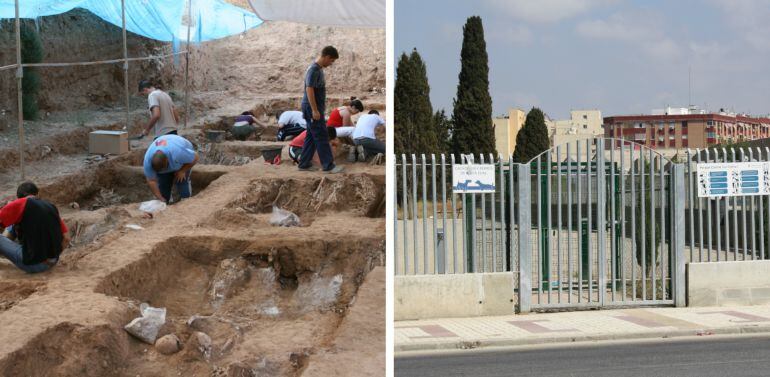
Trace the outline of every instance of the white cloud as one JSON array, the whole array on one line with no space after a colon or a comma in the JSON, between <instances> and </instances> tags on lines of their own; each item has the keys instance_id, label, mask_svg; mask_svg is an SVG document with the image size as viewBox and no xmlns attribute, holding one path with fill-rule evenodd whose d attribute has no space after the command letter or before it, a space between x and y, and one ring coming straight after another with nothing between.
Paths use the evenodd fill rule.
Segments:
<instances>
[{"instance_id":1,"label":"white cloud","mask_svg":"<svg viewBox=\"0 0 770 377\"><path fill-rule=\"evenodd\" d=\"M597 7L615 3L618 0L486 0L487 3L500 10L505 12L510 16L522 21L537 23L544 22L554 22L570 18L590 10Z\"/></svg>"},{"instance_id":2,"label":"white cloud","mask_svg":"<svg viewBox=\"0 0 770 377\"><path fill-rule=\"evenodd\" d=\"M767 21L770 16L770 8L766 0L710 0L710 3L723 13L728 20L730 26L739 33L742 39L755 49L762 51L770 51L770 38L766 37L770 34L770 25Z\"/></svg>"},{"instance_id":3,"label":"white cloud","mask_svg":"<svg viewBox=\"0 0 770 377\"><path fill-rule=\"evenodd\" d=\"M661 61L669 61L683 57L683 49L677 42L665 34L658 14L651 12L632 11L632 12L615 13L606 19L599 19L580 22L576 27L577 33L585 38L626 42L640 50L650 58Z\"/></svg>"}]
</instances>

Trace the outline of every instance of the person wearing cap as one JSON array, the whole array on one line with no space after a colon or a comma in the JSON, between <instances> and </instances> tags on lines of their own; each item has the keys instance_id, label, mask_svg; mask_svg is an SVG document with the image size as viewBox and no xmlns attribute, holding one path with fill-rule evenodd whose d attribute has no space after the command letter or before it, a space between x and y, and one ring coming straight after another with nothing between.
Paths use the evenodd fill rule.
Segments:
<instances>
[{"instance_id":1,"label":"person wearing cap","mask_svg":"<svg viewBox=\"0 0 770 377\"><path fill-rule=\"evenodd\" d=\"M176 109L170 96L165 92L154 87L154 85L147 80L142 80L139 84L139 92L148 97L148 106L151 116L143 131L143 136L152 136L157 139L158 137L171 134L177 134L177 127L179 119Z\"/></svg>"}]
</instances>

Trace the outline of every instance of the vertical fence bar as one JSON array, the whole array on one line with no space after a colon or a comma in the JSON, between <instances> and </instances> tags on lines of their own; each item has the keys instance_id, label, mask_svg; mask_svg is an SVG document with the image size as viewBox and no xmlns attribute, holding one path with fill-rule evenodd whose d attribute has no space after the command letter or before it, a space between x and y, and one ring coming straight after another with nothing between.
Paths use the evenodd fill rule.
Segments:
<instances>
[{"instance_id":1,"label":"vertical fence bar","mask_svg":"<svg viewBox=\"0 0 770 377\"><path fill-rule=\"evenodd\" d=\"M509 259L510 271L515 272L515 259L520 249L514 245L514 225L515 223L514 218L515 214L514 201L515 194L514 189L514 166L512 154L509 154L508 165L509 170L508 175L509 179L508 184L509 199L508 203L510 224L509 230L509 240L510 252ZM529 165L527 165L527 175L529 172ZM526 179L530 179L528 175ZM531 225L530 230L531 232ZM530 250L531 252L531 245Z\"/></svg>"},{"instance_id":2,"label":"vertical fence bar","mask_svg":"<svg viewBox=\"0 0 770 377\"><path fill-rule=\"evenodd\" d=\"M637 162L634 159L634 151L636 147L632 142L630 152L630 171L631 177L630 181L631 209L631 226L632 230L631 235L632 243L631 241L632 261L631 265L632 281L631 285L632 295L632 301L636 301L637 293L636 289L637 285L636 274L637 265L638 261L636 256L637 252L636 236L637 232L636 223L636 216L638 203L636 201L636 197L635 193L636 189ZM641 237L644 238L644 230L642 229ZM641 145L640 148L640 161L641 159Z\"/></svg>"},{"instance_id":3,"label":"vertical fence bar","mask_svg":"<svg viewBox=\"0 0 770 377\"><path fill-rule=\"evenodd\" d=\"M687 164L687 182L689 202L690 238L690 260L695 262L694 255L695 238L694 227L694 191L693 193L695 187L694 183L692 167L692 161L691 150L688 148L686 152ZM699 263L703 259L702 254L702 248L698 259Z\"/></svg>"},{"instance_id":4,"label":"vertical fence bar","mask_svg":"<svg viewBox=\"0 0 770 377\"><path fill-rule=\"evenodd\" d=\"M487 254L488 248L487 248L486 211L486 202L487 196L484 192L480 194L481 206L481 223L482 227L481 238L481 267L478 272L487 272ZM485 158L484 154L480 154L480 163L485 165Z\"/></svg>"},{"instance_id":5,"label":"vertical fence bar","mask_svg":"<svg viewBox=\"0 0 770 377\"><path fill-rule=\"evenodd\" d=\"M551 188L552 184L552 159L551 152L549 149L546 153L546 162L547 166L546 171L546 190L547 200L545 205L547 219L546 223L547 233L546 238L547 248L546 246L547 264L546 268L548 272L547 279L548 277L548 304L552 302L553 291L552 289L553 285L552 280L553 275L552 260L552 246L551 237L553 224L552 219L552 210L551 203L553 200L553 196Z\"/></svg>"},{"instance_id":6,"label":"vertical fence bar","mask_svg":"<svg viewBox=\"0 0 770 377\"><path fill-rule=\"evenodd\" d=\"M747 230L746 205L746 196L742 195L740 199L741 203L741 208L742 232L742 240L743 260L747 260L748 254L747 256L748 238ZM739 151L740 155L740 161L745 163L745 156L744 149L740 147Z\"/></svg>"},{"instance_id":7,"label":"vertical fence bar","mask_svg":"<svg viewBox=\"0 0 770 377\"><path fill-rule=\"evenodd\" d=\"M563 227L562 218L562 186L561 163L561 147L560 145L556 147L556 174L557 184L556 193L557 197L556 201L557 207L557 215L556 230L557 234L556 247L557 271L556 275L557 279L557 303L561 303L562 299L562 285L563 281L562 274L562 225Z\"/></svg>"},{"instance_id":8,"label":"vertical fence bar","mask_svg":"<svg viewBox=\"0 0 770 377\"><path fill-rule=\"evenodd\" d=\"M765 259L765 213L762 207L764 206L765 196L760 196L758 201L759 205L759 217L759 236L759 259ZM757 161L763 161L761 148L757 148Z\"/></svg>"},{"instance_id":9,"label":"vertical fence bar","mask_svg":"<svg viewBox=\"0 0 770 377\"><path fill-rule=\"evenodd\" d=\"M421 177L422 185L421 189L422 193L422 217L423 239L423 274L429 274L429 245L427 227L428 218L427 217L427 203L428 205L427 194L426 169L426 155L421 153Z\"/></svg>"},{"instance_id":10,"label":"vertical fence bar","mask_svg":"<svg viewBox=\"0 0 770 377\"><path fill-rule=\"evenodd\" d=\"M722 226L721 223L721 219L722 215L720 205L722 198L717 198L712 201L715 205L715 209L716 223L715 221L716 229L716 243L715 247L716 255L716 262L720 261L720 255L722 247L721 236L721 230ZM718 162L719 159L718 150L714 148L714 161ZM726 154L724 147L723 149L723 153Z\"/></svg>"},{"instance_id":11,"label":"vertical fence bar","mask_svg":"<svg viewBox=\"0 0 770 377\"><path fill-rule=\"evenodd\" d=\"M504 162L503 155L499 154L498 156L499 162L500 195L500 208L499 208L501 220L501 227L500 232L501 236L500 240L501 246L501 258L502 272L507 270L512 271L512 265L506 269L506 264L508 259L506 256L506 225L505 206L506 186L504 174ZM509 248L513 246L509 244Z\"/></svg>"},{"instance_id":12,"label":"vertical fence bar","mask_svg":"<svg viewBox=\"0 0 770 377\"><path fill-rule=\"evenodd\" d=\"M439 202L437 199L436 180L436 159L435 154L431 154L431 177L432 195L431 199L433 218L433 227L432 234L434 254L434 274L442 273L440 267L444 265L444 255L441 253L444 251L439 249L438 231L437 224L437 206Z\"/></svg>"},{"instance_id":13,"label":"vertical fence bar","mask_svg":"<svg viewBox=\"0 0 770 377\"><path fill-rule=\"evenodd\" d=\"M458 273L458 264L457 241L457 213L456 196L452 190L451 194L452 208L452 232L453 254L453 273ZM451 166L453 170L455 163L455 156L453 153L451 156ZM454 171L453 173L453 180L454 178ZM465 270L465 264L464 266L463 270ZM463 248L464 251L464 245Z\"/></svg>"},{"instance_id":14,"label":"vertical fence bar","mask_svg":"<svg viewBox=\"0 0 770 377\"><path fill-rule=\"evenodd\" d=\"M546 245L543 232L544 219L543 210L543 206L546 205L547 199L546 200L543 193L542 176L542 160L545 156L541 155L537 157L537 190L538 200L536 201L538 214L537 219L538 226L537 231L538 246L536 275L537 277L538 304L542 303L542 288L544 280L543 261L545 252L545 245ZM520 255L520 264L522 263ZM519 254L523 254L522 250Z\"/></svg>"},{"instance_id":15,"label":"vertical fence bar","mask_svg":"<svg viewBox=\"0 0 770 377\"><path fill-rule=\"evenodd\" d=\"M616 177L615 164L615 148L616 140L614 139L608 140L611 144L609 149L610 153L610 163L609 168L610 172L609 177L610 178L609 185L610 197L609 214L610 212L608 225L610 225L610 278L611 276L610 297L612 302L616 301L617 265L618 262L616 252L617 248L616 237L616 205L615 201L616 197L616 186L615 181Z\"/></svg>"},{"instance_id":16,"label":"vertical fence bar","mask_svg":"<svg viewBox=\"0 0 770 377\"><path fill-rule=\"evenodd\" d=\"M591 151L591 138L586 141L586 155L587 177L587 209L588 213L587 226L587 246L585 251L587 262L586 264L587 268L588 300L589 303L593 301L593 278L592 267L593 263L592 259L594 254L591 240L593 235L592 221L593 205L592 187L593 183L592 170Z\"/></svg>"},{"instance_id":17,"label":"vertical fence bar","mask_svg":"<svg viewBox=\"0 0 770 377\"><path fill-rule=\"evenodd\" d=\"M519 295L518 300L520 313L528 313L531 309L532 285L532 245L530 241L531 227L531 205L530 170L528 164L517 164L518 200L519 207L518 216L518 238L519 260Z\"/></svg>"},{"instance_id":18,"label":"vertical fence bar","mask_svg":"<svg viewBox=\"0 0 770 377\"><path fill-rule=\"evenodd\" d=\"M670 251L671 247L669 247L669 253L666 253L665 245L667 236L666 229L667 216L666 215L666 200L667 198L665 184L665 162L663 157L659 155L660 196L659 194L661 229L660 252L660 269L661 295L662 299L666 300L666 271L668 258L670 255Z\"/></svg>"},{"instance_id":19,"label":"vertical fence bar","mask_svg":"<svg viewBox=\"0 0 770 377\"><path fill-rule=\"evenodd\" d=\"M624 176L625 174L624 164L625 156L625 141L621 139L620 144L620 235L620 245L617 246L620 248L620 258L619 267L622 291L621 294L621 300L626 302L626 280L625 261L626 259L625 254L626 250L625 243L626 238L625 227L626 222L625 211L625 184L626 180Z\"/></svg>"},{"instance_id":20,"label":"vertical fence bar","mask_svg":"<svg viewBox=\"0 0 770 377\"><path fill-rule=\"evenodd\" d=\"M394 256L393 260L396 261L394 268L395 274L399 276L398 259L398 254L397 250L399 241L398 236L398 170L398 165L397 156L393 155L393 172L394 182L392 190L393 192L393 200L395 204L393 206L394 210L393 215L393 232L394 238L393 242Z\"/></svg>"},{"instance_id":21,"label":"vertical fence bar","mask_svg":"<svg viewBox=\"0 0 770 377\"><path fill-rule=\"evenodd\" d=\"M732 231L734 250L735 250L733 254L734 260L738 260L739 249L738 238L738 197L734 195L733 200L732 210L733 218L733 233ZM735 162L736 160L736 156L735 149L731 147L731 153L732 161Z\"/></svg>"},{"instance_id":22,"label":"vertical fence bar","mask_svg":"<svg viewBox=\"0 0 770 377\"><path fill-rule=\"evenodd\" d=\"M641 248L640 252L642 260L641 267L642 300L646 300L646 283L647 279L646 262L646 256L647 252L646 245L649 235L646 231L649 215L646 211L646 195L647 187L645 184L645 178L646 172L645 165L650 163L648 160L645 164L645 152L640 148L639 168L640 182L640 186L639 193L640 195L641 209L639 221L641 222ZM653 228L649 229L652 231L654 229L654 224L650 224Z\"/></svg>"},{"instance_id":23,"label":"vertical fence bar","mask_svg":"<svg viewBox=\"0 0 770 377\"><path fill-rule=\"evenodd\" d=\"M496 214L495 205L497 185L495 185L495 190L491 194L490 206L491 208L491 225L492 247L491 245L492 253L492 272L497 272L497 254L496 245L497 247L496 238ZM495 165L494 157L490 153L490 162L494 168Z\"/></svg>"},{"instance_id":24,"label":"vertical fence bar","mask_svg":"<svg viewBox=\"0 0 770 377\"><path fill-rule=\"evenodd\" d=\"M770 237L770 201L769 199L766 208L766 213L768 218L767 225L768 229L763 229L762 235L762 239L761 243L765 245L765 239ZM765 147L766 157L766 161L770 161L770 147ZM767 254L763 254L763 259L767 257ZM770 248L766 251L770 254ZM764 216L764 212L760 216Z\"/></svg>"},{"instance_id":25,"label":"vertical fence bar","mask_svg":"<svg viewBox=\"0 0 770 377\"><path fill-rule=\"evenodd\" d=\"M711 205L715 202L707 199L700 198L700 204L706 203L707 207L706 208L707 230L708 234L707 235L708 244L707 251L707 261L711 262L712 260L712 228ZM709 160L709 149L704 149L705 156L705 161L708 162ZM697 153L697 161L699 164L701 160L700 153ZM703 216L699 207L699 217L703 222ZM697 178L697 168L696 170L696 180ZM701 233L703 229L701 225ZM702 241L702 234L701 236L701 243Z\"/></svg>"},{"instance_id":26,"label":"vertical fence bar","mask_svg":"<svg viewBox=\"0 0 770 377\"><path fill-rule=\"evenodd\" d=\"M601 306L605 303L606 290L606 279L607 275L606 270L606 205L606 193L605 176L606 172L604 150L604 139L597 139L596 153L597 167L597 215L596 215L598 243L598 285L599 302Z\"/></svg>"},{"instance_id":27,"label":"vertical fence bar","mask_svg":"<svg viewBox=\"0 0 770 377\"><path fill-rule=\"evenodd\" d=\"M418 245L418 228L417 215L418 211L417 202L417 168L416 155L412 153L412 189L413 199L412 203L413 209L412 215L413 223L413 245L414 247L413 252L413 256L414 274L418 274L419 259L418 254L419 250Z\"/></svg>"},{"instance_id":28,"label":"vertical fence bar","mask_svg":"<svg viewBox=\"0 0 770 377\"><path fill-rule=\"evenodd\" d=\"M446 187L447 183L446 178L446 161L445 154L441 153L441 171L442 183L441 187L442 197L442 228L444 236L443 237L444 245L446 245L447 241L446 235L447 231L447 227L446 210L447 206L446 193ZM444 274L449 269L448 262L448 254L446 251L449 249L445 246L444 248L445 254ZM456 273L456 269L452 271Z\"/></svg>"},{"instance_id":29,"label":"vertical fence bar","mask_svg":"<svg viewBox=\"0 0 770 377\"><path fill-rule=\"evenodd\" d=\"M675 266L672 273L672 280L673 298L675 306L680 307L686 306L685 279L685 263L684 252L685 234L684 203L685 197L684 166L680 164L673 165L672 175L673 201L673 212L675 217L672 220L672 240Z\"/></svg>"},{"instance_id":30,"label":"vertical fence bar","mask_svg":"<svg viewBox=\"0 0 770 377\"><path fill-rule=\"evenodd\" d=\"M576 158L575 158L577 165L576 175L577 183L576 187L577 197L577 214L578 240L577 266L578 270L578 303L582 303L583 287L583 251L584 253L582 240L583 236L583 220L582 213L583 199L581 187L582 170L581 163L581 154L580 141L576 141ZM590 235L589 231L586 232Z\"/></svg>"},{"instance_id":31,"label":"vertical fence bar","mask_svg":"<svg viewBox=\"0 0 770 377\"><path fill-rule=\"evenodd\" d=\"M655 224L659 224L656 219L657 210L656 212L655 191L655 174L654 170L656 163L656 159L653 151L651 148L649 152L650 158L649 174L650 176L650 216L651 220L650 231L651 236L650 239L650 247L651 251L650 258L650 273L651 295L652 300L656 299L656 271L657 267L656 232Z\"/></svg>"},{"instance_id":32,"label":"vertical fence bar","mask_svg":"<svg viewBox=\"0 0 770 377\"><path fill-rule=\"evenodd\" d=\"M756 229L755 225L756 209L755 202L756 196L749 196L750 204L750 229L751 237L750 235L751 245L751 250L752 260L756 260L756 238L755 233ZM753 156L753 149L749 147L748 151L749 157L749 161L754 161ZM746 210L744 207L744 220L746 217ZM744 222L745 225L745 219Z\"/></svg>"},{"instance_id":33,"label":"vertical fence bar","mask_svg":"<svg viewBox=\"0 0 770 377\"><path fill-rule=\"evenodd\" d=\"M567 278L568 282L567 289L567 303L572 304L572 274L573 270L572 265L572 233L573 235L572 226L572 157L570 147L571 143L567 143Z\"/></svg>"},{"instance_id":34,"label":"vertical fence bar","mask_svg":"<svg viewBox=\"0 0 770 377\"><path fill-rule=\"evenodd\" d=\"M408 204L408 192L406 183L407 181L407 165L406 154L401 154L402 166L402 206L403 236L404 242L403 240L404 268L403 273L404 275L408 274L409 268L408 238L408 215L409 211Z\"/></svg>"}]
</instances>

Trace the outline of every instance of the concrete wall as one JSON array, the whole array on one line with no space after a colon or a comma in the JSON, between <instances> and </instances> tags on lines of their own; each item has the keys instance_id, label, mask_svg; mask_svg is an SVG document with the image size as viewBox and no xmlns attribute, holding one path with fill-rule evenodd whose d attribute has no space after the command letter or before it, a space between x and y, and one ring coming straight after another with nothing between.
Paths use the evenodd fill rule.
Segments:
<instances>
[{"instance_id":1,"label":"concrete wall","mask_svg":"<svg viewBox=\"0 0 770 377\"><path fill-rule=\"evenodd\" d=\"M436 255L436 246L433 241L435 231L432 218L424 222L421 218L406 221L407 240L406 251L406 263L408 267L405 271L404 238L404 220L398 220L396 228L396 239L394 245L396 269L396 274L432 274L436 273L435 259ZM463 258L464 233L463 220L458 218L453 224L450 213L447 219L446 228L442 228L443 218L436 219L436 228L443 230L445 239L444 244L446 273L454 273L454 265L457 264L457 271L464 271L465 262ZM424 229L428 232L428 249L425 248ZM415 256L414 242L415 236L414 229L416 229L417 247L417 253ZM457 255L457 261L455 264L455 255ZM427 264L425 259L427 255Z\"/></svg>"},{"instance_id":2,"label":"concrete wall","mask_svg":"<svg viewBox=\"0 0 770 377\"><path fill-rule=\"evenodd\" d=\"M741 261L733 262L688 263L687 268L687 286L688 306L701 306L762 305L770 303L770 260L746 262Z\"/></svg>"},{"instance_id":3,"label":"concrete wall","mask_svg":"<svg viewBox=\"0 0 770 377\"><path fill-rule=\"evenodd\" d=\"M395 320L407 320L437 318L502 315L513 314L515 302L514 291L514 274L509 273L493 273L407 276L396 276L394 292L395 298Z\"/></svg>"}]
</instances>

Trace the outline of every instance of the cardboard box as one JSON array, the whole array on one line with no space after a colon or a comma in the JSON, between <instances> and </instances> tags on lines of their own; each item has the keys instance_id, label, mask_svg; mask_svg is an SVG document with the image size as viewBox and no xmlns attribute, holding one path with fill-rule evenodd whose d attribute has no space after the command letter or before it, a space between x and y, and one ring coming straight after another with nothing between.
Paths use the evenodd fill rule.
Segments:
<instances>
[{"instance_id":1,"label":"cardboard box","mask_svg":"<svg viewBox=\"0 0 770 377\"><path fill-rule=\"evenodd\" d=\"M120 155L129 151L128 136L127 132L123 131L94 131L89 134L89 153L94 154L105 154Z\"/></svg>"}]
</instances>

